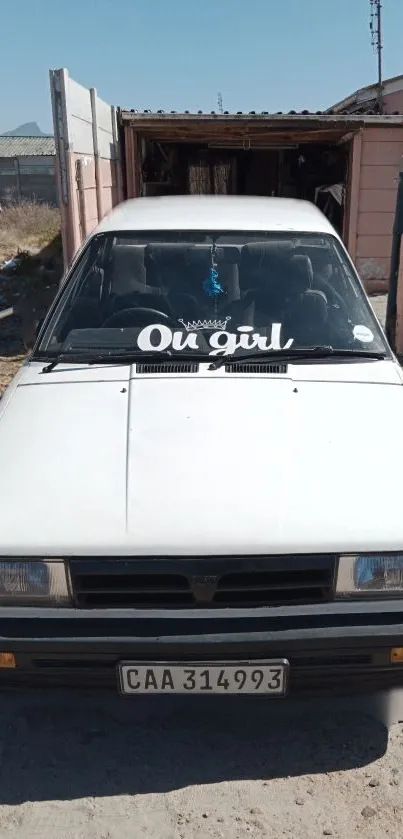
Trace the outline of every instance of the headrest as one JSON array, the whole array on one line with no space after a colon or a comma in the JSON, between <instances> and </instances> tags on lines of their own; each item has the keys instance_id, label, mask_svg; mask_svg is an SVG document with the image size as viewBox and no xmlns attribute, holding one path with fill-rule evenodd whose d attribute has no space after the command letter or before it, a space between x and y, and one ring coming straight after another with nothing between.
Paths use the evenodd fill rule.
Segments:
<instances>
[{"instance_id":1,"label":"headrest","mask_svg":"<svg viewBox=\"0 0 403 839\"><path fill-rule=\"evenodd\" d=\"M163 263L165 267L172 264L178 265L178 262L184 261L188 246L186 244L176 243L165 243L163 244L149 244L147 247L147 256L150 261L155 264Z\"/></svg>"},{"instance_id":2,"label":"headrest","mask_svg":"<svg viewBox=\"0 0 403 839\"><path fill-rule=\"evenodd\" d=\"M304 312L304 316L308 322L311 321L313 326L319 322L325 323L328 318L328 309L326 297L321 291L314 289L310 289L302 296L302 303Z\"/></svg>"},{"instance_id":3,"label":"headrest","mask_svg":"<svg viewBox=\"0 0 403 839\"><path fill-rule=\"evenodd\" d=\"M119 244L113 248L113 260L115 265L121 265L133 268L144 268L145 250L145 245Z\"/></svg>"},{"instance_id":4,"label":"headrest","mask_svg":"<svg viewBox=\"0 0 403 839\"><path fill-rule=\"evenodd\" d=\"M194 246L190 245L187 248L187 252L186 257L188 264L210 264L212 250L211 245L198 245ZM241 258L240 249L235 246L218 246L216 249L216 258L219 265L226 264L235 265L239 263Z\"/></svg>"},{"instance_id":5,"label":"headrest","mask_svg":"<svg viewBox=\"0 0 403 839\"><path fill-rule=\"evenodd\" d=\"M130 293L144 288L146 281L146 271L144 262L145 258L145 246L137 245L119 244L114 247L112 254L112 275L111 290L116 294L121 295Z\"/></svg>"},{"instance_id":6,"label":"headrest","mask_svg":"<svg viewBox=\"0 0 403 839\"><path fill-rule=\"evenodd\" d=\"M301 254L297 254L292 256L289 263L290 269L287 273L289 281L291 282L294 291L299 292L303 292L311 288L313 280L313 272L311 260L307 255Z\"/></svg>"},{"instance_id":7,"label":"headrest","mask_svg":"<svg viewBox=\"0 0 403 839\"><path fill-rule=\"evenodd\" d=\"M331 253L328 248L316 248L312 250L311 259L312 264L316 273L328 275L328 276L332 274L333 262Z\"/></svg>"},{"instance_id":8,"label":"headrest","mask_svg":"<svg viewBox=\"0 0 403 839\"><path fill-rule=\"evenodd\" d=\"M186 253L186 264L190 266L195 266L202 267L207 271L212 262L211 257L211 248L208 246L204 247L196 247L188 246Z\"/></svg>"},{"instance_id":9,"label":"headrest","mask_svg":"<svg viewBox=\"0 0 403 839\"><path fill-rule=\"evenodd\" d=\"M226 264L233 265L238 265L241 260L241 251L240 247L234 246L221 246L217 248L217 255L218 261Z\"/></svg>"},{"instance_id":10,"label":"headrest","mask_svg":"<svg viewBox=\"0 0 403 839\"><path fill-rule=\"evenodd\" d=\"M292 253L293 247L292 243L288 241L274 241L272 242L258 242L245 245L242 251L242 264L246 263L249 268L253 267L254 269L278 262L290 257Z\"/></svg>"},{"instance_id":11,"label":"headrest","mask_svg":"<svg viewBox=\"0 0 403 839\"><path fill-rule=\"evenodd\" d=\"M305 296L307 299L314 298L321 301L325 305L326 309L327 312L328 308L328 300L324 292L318 289L308 289L306 292Z\"/></svg>"}]
</instances>

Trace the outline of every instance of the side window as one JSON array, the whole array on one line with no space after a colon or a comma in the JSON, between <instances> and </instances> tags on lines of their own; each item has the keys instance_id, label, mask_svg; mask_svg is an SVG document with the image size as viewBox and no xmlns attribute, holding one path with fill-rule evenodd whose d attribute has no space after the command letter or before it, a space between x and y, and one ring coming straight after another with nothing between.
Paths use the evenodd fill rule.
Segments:
<instances>
[{"instance_id":1,"label":"side window","mask_svg":"<svg viewBox=\"0 0 403 839\"><path fill-rule=\"evenodd\" d=\"M381 333L374 317L373 311L369 301L358 282L354 269L339 243L335 239L330 243L333 252L339 278L339 293L343 298L343 304L341 308L345 321L353 332L354 337L358 332L365 337L355 338L361 345L376 344L383 347L383 341Z\"/></svg>"},{"instance_id":2,"label":"side window","mask_svg":"<svg viewBox=\"0 0 403 839\"><path fill-rule=\"evenodd\" d=\"M74 271L74 279L68 282L62 293L41 344L41 349L47 349L62 343L65 341L79 307L80 309L80 319L84 326L96 326L91 310L91 300L98 301L102 292L103 274L102 262L105 245L105 239L102 237L91 242L83 254ZM87 300L90 302L86 309L82 302Z\"/></svg>"},{"instance_id":3,"label":"side window","mask_svg":"<svg viewBox=\"0 0 403 839\"><path fill-rule=\"evenodd\" d=\"M78 295L91 297L100 296L101 286L104 272L103 263L103 258L105 247L105 242L101 240L95 240L93 247L90 246L88 255L84 263L80 268L75 281L73 295L70 302L72 303Z\"/></svg>"}]
</instances>

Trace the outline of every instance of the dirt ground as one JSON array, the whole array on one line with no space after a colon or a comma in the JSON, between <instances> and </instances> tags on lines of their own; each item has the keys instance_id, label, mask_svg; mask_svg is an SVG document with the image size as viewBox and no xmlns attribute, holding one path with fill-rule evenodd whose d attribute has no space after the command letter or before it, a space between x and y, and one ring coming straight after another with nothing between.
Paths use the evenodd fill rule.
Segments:
<instances>
[{"instance_id":1,"label":"dirt ground","mask_svg":"<svg viewBox=\"0 0 403 839\"><path fill-rule=\"evenodd\" d=\"M24 356L18 356L10 358L0 356L0 396L4 391L6 387L18 370L23 360Z\"/></svg>"},{"instance_id":2,"label":"dirt ground","mask_svg":"<svg viewBox=\"0 0 403 839\"><path fill-rule=\"evenodd\" d=\"M370 297L370 301L377 316L383 327L385 323L386 313L387 295L379 295Z\"/></svg>"},{"instance_id":3,"label":"dirt ground","mask_svg":"<svg viewBox=\"0 0 403 839\"><path fill-rule=\"evenodd\" d=\"M239 839L250 836L256 839L316 839L328 835L340 839L401 839L403 820L403 725L397 724L388 732L378 720L365 715L365 710L338 710L327 704L290 706L265 700L176 698L132 699L52 693L0 698L0 836L22 839Z\"/></svg>"}]
</instances>

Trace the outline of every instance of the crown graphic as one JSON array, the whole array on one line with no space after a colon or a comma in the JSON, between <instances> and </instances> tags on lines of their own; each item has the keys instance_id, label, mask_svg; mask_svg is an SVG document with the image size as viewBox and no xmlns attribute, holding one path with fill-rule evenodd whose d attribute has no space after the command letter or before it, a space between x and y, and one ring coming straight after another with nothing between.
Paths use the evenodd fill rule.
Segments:
<instances>
[{"instance_id":1,"label":"crown graphic","mask_svg":"<svg viewBox=\"0 0 403 839\"><path fill-rule=\"evenodd\" d=\"M184 319L178 319L178 320L188 332L194 331L205 330L225 330L228 322L232 318L228 316L223 319L215 318L217 319L203 320L191 321L185 322Z\"/></svg>"}]
</instances>

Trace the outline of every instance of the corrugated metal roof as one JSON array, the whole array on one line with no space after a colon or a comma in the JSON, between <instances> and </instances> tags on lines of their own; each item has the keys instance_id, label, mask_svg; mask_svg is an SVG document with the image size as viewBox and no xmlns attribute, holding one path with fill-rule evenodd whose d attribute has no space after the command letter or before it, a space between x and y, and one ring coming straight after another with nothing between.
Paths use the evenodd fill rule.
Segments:
<instances>
[{"instance_id":1,"label":"corrugated metal roof","mask_svg":"<svg viewBox=\"0 0 403 839\"><path fill-rule=\"evenodd\" d=\"M52 156L56 154L54 137L40 137L10 136L0 135L0 157L8 157L12 158L16 157L33 156Z\"/></svg>"},{"instance_id":2,"label":"corrugated metal roof","mask_svg":"<svg viewBox=\"0 0 403 839\"><path fill-rule=\"evenodd\" d=\"M273 112L269 111L165 111L161 109L157 111L147 108L141 110L134 108L119 108L119 113L124 114L135 114L139 116L164 116L168 117L173 115L177 116L206 117L212 116L217 117L256 117L273 119L280 117L314 117L318 118L331 116L333 115L339 117L344 115L350 116L355 114L349 111L333 111L333 108L329 108L325 111L277 111ZM380 115L374 110L372 116ZM357 108L357 116L360 116L360 112ZM396 113L389 116L399 115L398 110Z\"/></svg>"},{"instance_id":3,"label":"corrugated metal roof","mask_svg":"<svg viewBox=\"0 0 403 839\"><path fill-rule=\"evenodd\" d=\"M329 108L326 113L336 112L334 113L360 112L360 102L366 103L369 109L373 101L374 106L372 110L367 110L368 113L376 113L376 95L378 90L378 86L375 82L355 91ZM397 82L401 82L402 84L399 90L403 88L403 74L386 79L382 81L382 91L384 96L391 92L388 88ZM395 110L394 114L400 113Z\"/></svg>"},{"instance_id":4,"label":"corrugated metal roof","mask_svg":"<svg viewBox=\"0 0 403 839\"><path fill-rule=\"evenodd\" d=\"M287 112L280 112L259 111L253 110L244 112L242 111L219 111L203 112L202 110L192 111L187 110L183 111L167 110L160 109L158 110L146 109L142 110L134 109L127 110L122 108L120 113L130 113L142 115L171 115L186 116L184 115L197 116L229 116L233 117L240 116L274 117L279 116L317 116L324 115L328 112L322 111L313 111L305 110L298 112L294 110Z\"/></svg>"},{"instance_id":5,"label":"corrugated metal roof","mask_svg":"<svg viewBox=\"0 0 403 839\"><path fill-rule=\"evenodd\" d=\"M325 112L295 111L270 113L265 111L235 112L224 111L223 113L212 111L207 113L200 110L196 112L185 111L181 112L157 110L159 111L145 110L140 111L133 109L129 110L119 109L120 122L145 120L149 118L154 120L213 121L240 121L284 123L294 121L301 124L304 120L308 123L321 122L328 124L332 122L350 122L359 121L379 123L402 124L403 116L397 113L392 115L380 115L375 111L363 115L357 109L357 113L343 112L333 112L331 108Z\"/></svg>"}]
</instances>

